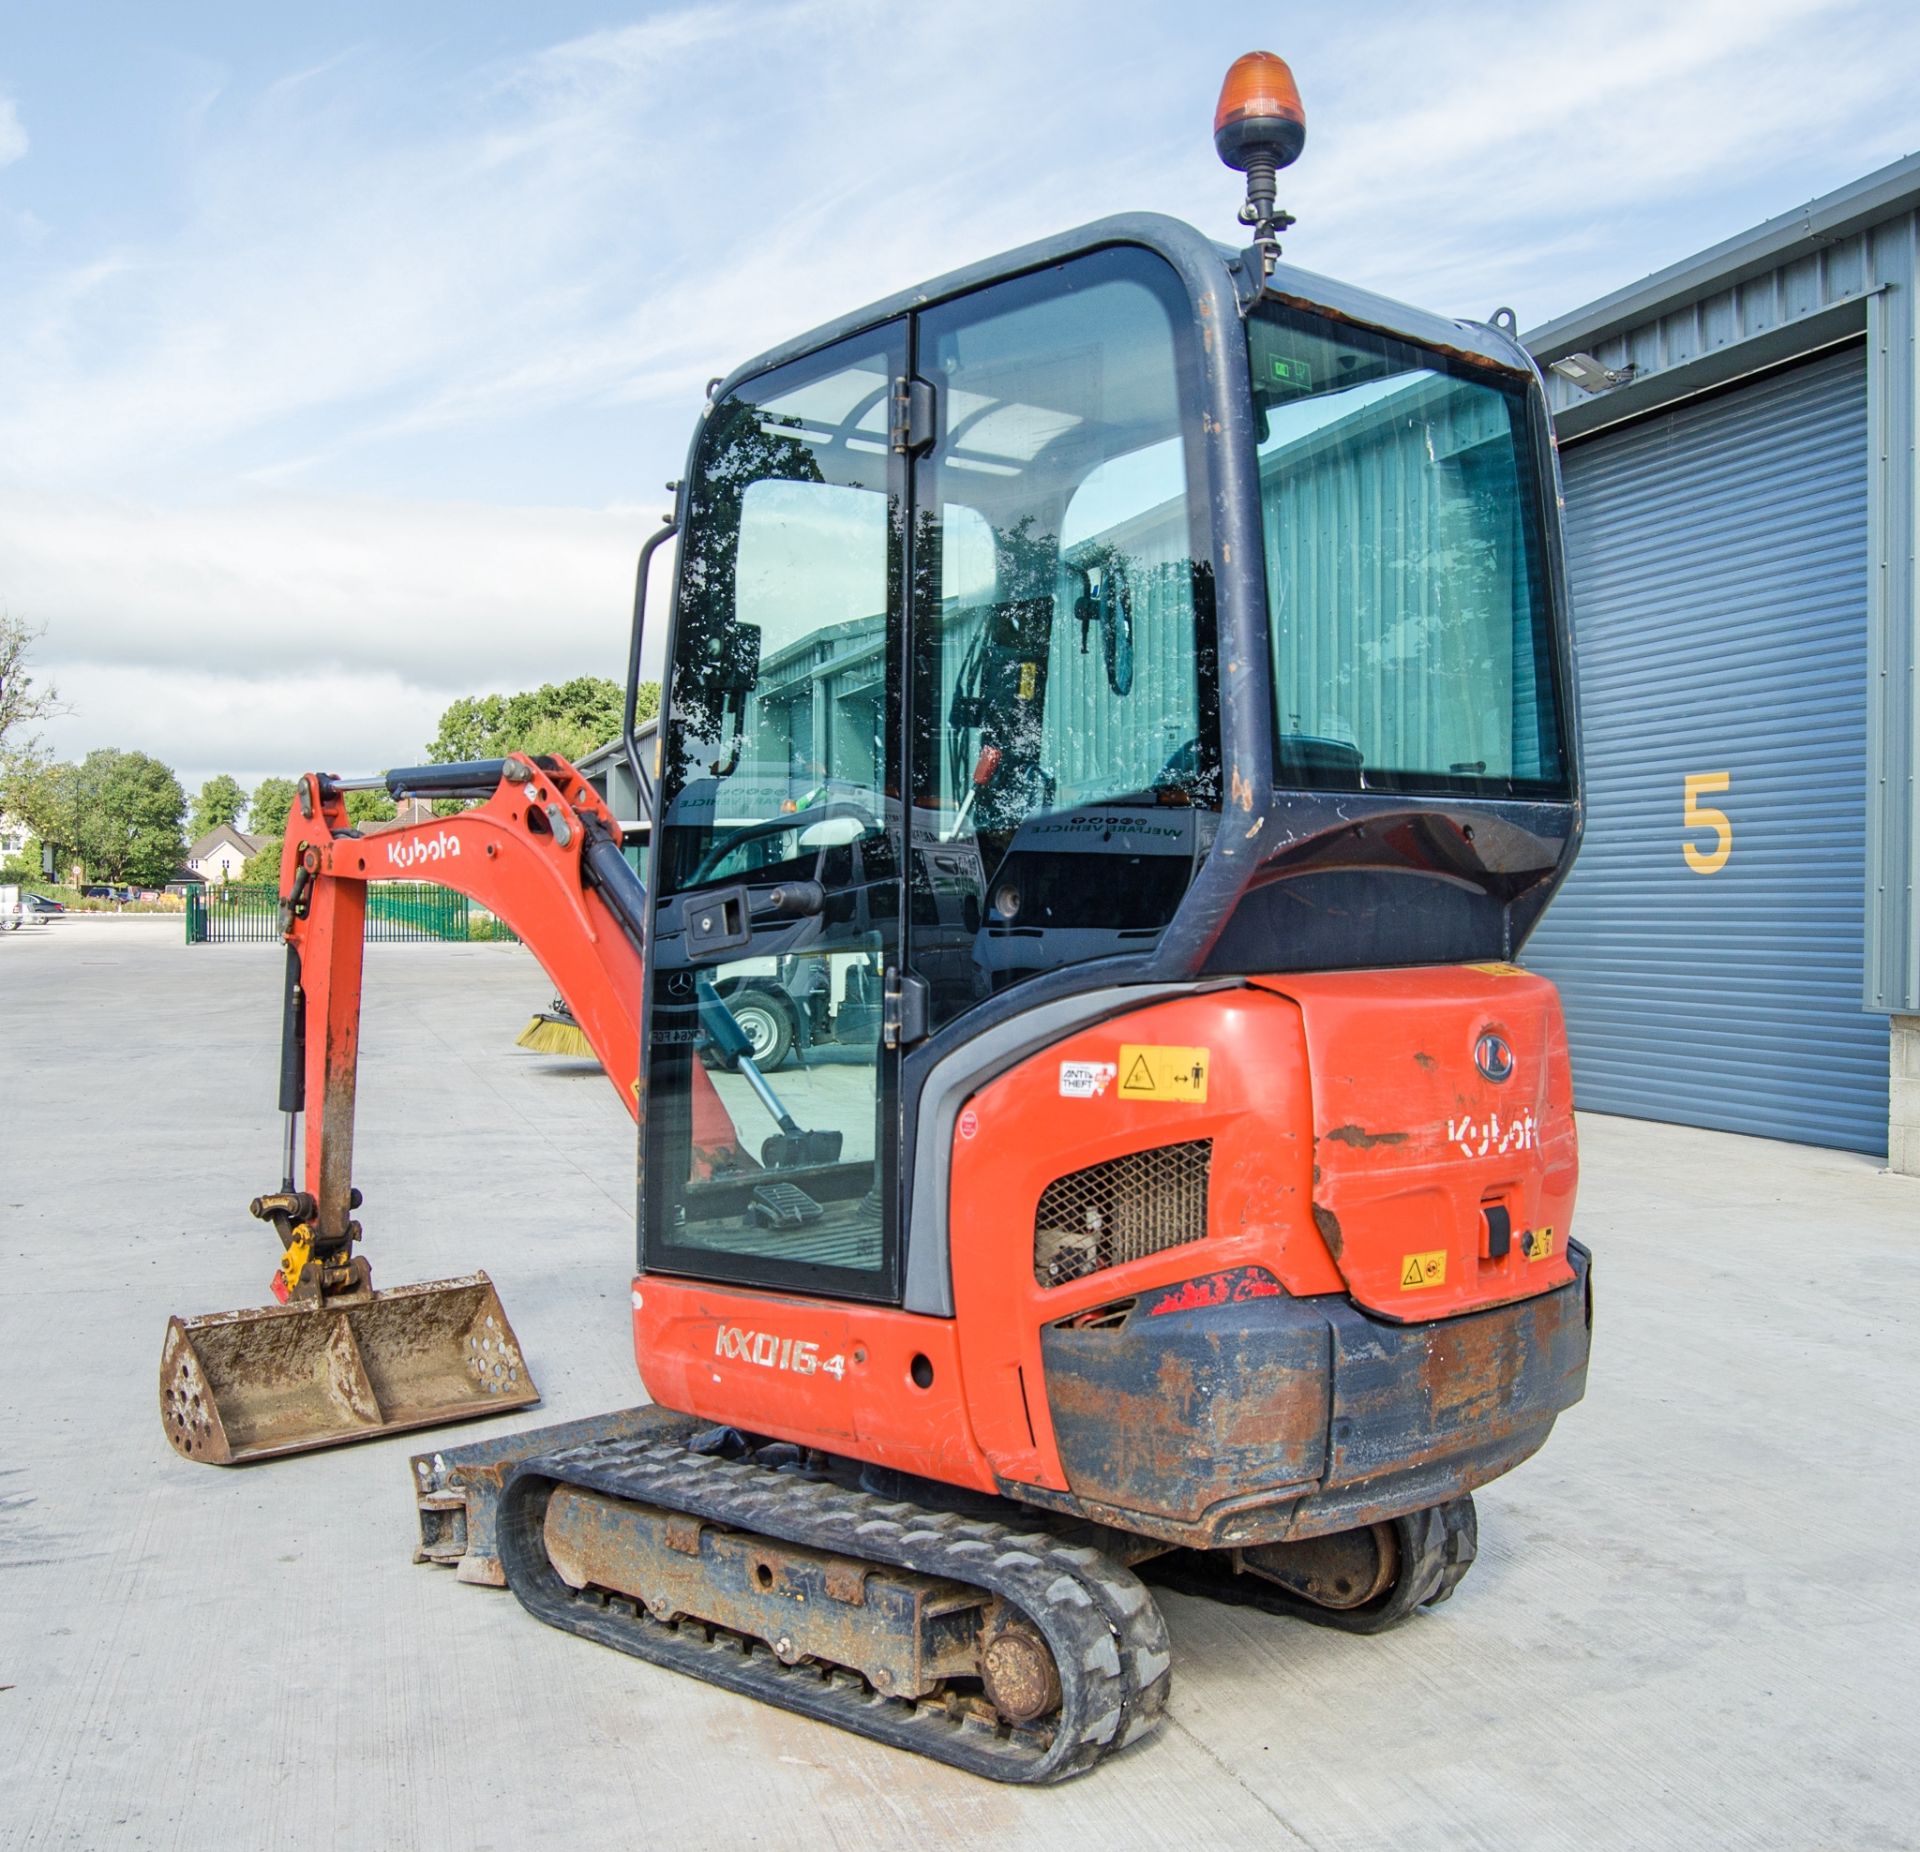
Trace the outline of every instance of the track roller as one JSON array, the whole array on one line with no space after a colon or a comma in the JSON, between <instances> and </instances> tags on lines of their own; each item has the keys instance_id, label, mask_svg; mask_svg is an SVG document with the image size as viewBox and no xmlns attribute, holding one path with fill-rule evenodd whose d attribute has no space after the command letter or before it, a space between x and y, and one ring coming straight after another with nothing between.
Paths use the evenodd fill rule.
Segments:
<instances>
[{"instance_id":1,"label":"track roller","mask_svg":"<svg viewBox=\"0 0 1920 1852\"><path fill-rule=\"evenodd\" d=\"M652 1441L584 1445L535 1457L516 1467L503 1490L497 1543L508 1586L538 1618L655 1663L997 1780L1043 1784L1077 1775L1154 1727L1164 1712L1170 1656L1163 1620L1141 1581L1097 1551L981 1518L883 1499L807 1473Z\"/></svg>"}]
</instances>

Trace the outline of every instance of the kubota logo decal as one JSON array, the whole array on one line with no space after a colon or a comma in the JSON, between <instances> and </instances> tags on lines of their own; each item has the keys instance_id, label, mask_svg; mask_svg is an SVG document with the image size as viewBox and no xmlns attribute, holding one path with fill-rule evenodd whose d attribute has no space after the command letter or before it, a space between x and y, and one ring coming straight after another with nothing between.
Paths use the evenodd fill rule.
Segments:
<instances>
[{"instance_id":1,"label":"kubota logo decal","mask_svg":"<svg viewBox=\"0 0 1920 1852\"><path fill-rule=\"evenodd\" d=\"M386 848L389 867L408 868L424 862L440 861L461 854L458 836L448 830L430 839L408 839L388 842Z\"/></svg>"},{"instance_id":2,"label":"kubota logo decal","mask_svg":"<svg viewBox=\"0 0 1920 1852\"><path fill-rule=\"evenodd\" d=\"M820 1358L818 1342L765 1332L755 1332L722 1324L717 1330L715 1356L722 1358L731 1358L766 1368L786 1370L803 1375L826 1373L839 1381L844 1375L846 1366L843 1355Z\"/></svg>"},{"instance_id":3,"label":"kubota logo decal","mask_svg":"<svg viewBox=\"0 0 1920 1852\"><path fill-rule=\"evenodd\" d=\"M1465 1117L1447 1120L1446 1135L1464 1156L1477 1157L1527 1150L1539 1146L1539 1129L1534 1113L1528 1109L1505 1121L1497 1112L1482 1120Z\"/></svg>"}]
</instances>

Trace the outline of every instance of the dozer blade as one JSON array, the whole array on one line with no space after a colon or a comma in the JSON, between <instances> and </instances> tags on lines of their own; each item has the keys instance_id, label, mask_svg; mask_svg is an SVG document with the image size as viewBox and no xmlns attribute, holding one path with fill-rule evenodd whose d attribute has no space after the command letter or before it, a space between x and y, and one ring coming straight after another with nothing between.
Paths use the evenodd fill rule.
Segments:
<instances>
[{"instance_id":1,"label":"dozer blade","mask_svg":"<svg viewBox=\"0 0 1920 1852\"><path fill-rule=\"evenodd\" d=\"M160 1406L168 1439L183 1457L214 1464L238 1464L516 1410L540 1401L505 1311L485 1271L458 1278L414 1284L358 1297L170 1319L160 1369Z\"/></svg>"}]
</instances>

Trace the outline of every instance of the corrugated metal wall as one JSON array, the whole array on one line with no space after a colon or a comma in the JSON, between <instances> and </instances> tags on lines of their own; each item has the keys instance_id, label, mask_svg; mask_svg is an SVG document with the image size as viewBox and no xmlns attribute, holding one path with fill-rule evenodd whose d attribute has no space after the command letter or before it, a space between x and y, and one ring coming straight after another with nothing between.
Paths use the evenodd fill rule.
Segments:
<instances>
[{"instance_id":1,"label":"corrugated metal wall","mask_svg":"<svg viewBox=\"0 0 1920 1852\"><path fill-rule=\"evenodd\" d=\"M1046 723L1046 763L1057 779L1056 804L1058 808L1149 788L1170 759L1192 741L1198 729L1192 568L1183 533L1169 533L1160 547L1126 550L1133 619L1133 680L1128 694L1115 696L1108 681L1098 625L1090 625L1084 652L1072 605L1078 584L1066 579L1059 594L1051 647Z\"/></svg>"},{"instance_id":2,"label":"corrugated metal wall","mask_svg":"<svg viewBox=\"0 0 1920 1852\"><path fill-rule=\"evenodd\" d=\"M1336 738L1358 747L1371 767L1430 770L1477 759L1497 775L1540 776L1539 736L1531 726L1515 739L1515 702L1533 706L1532 602L1519 535L1511 525L1516 491L1512 441L1503 404L1494 393L1441 377L1415 375L1386 398L1262 457L1263 518L1282 731Z\"/></svg>"},{"instance_id":3,"label":"corrugated metal wall","mask_svg":"<svg viewBox=\"0 0 1920 1852\"><path fill-rule=\"evenodd\" d=\"M1064 570L1057 581L1049 652L1042 762L1056 780L1055 805L1060 809L1147 789L1174 756L1192 743L1199 729L1193 570L1183 501L1150 510L1081 544L1104 546L1125 561L1133 619L1133 679L1127 694L1115 695L1107 678L1099 628L1091 624L1084 640L1073 611L1082 581ZM987 616L987 603L953 601L941 615L939 714L949 714L965 655ZM946 801L957 805L964 791L946 790ZM970 585L976 596L993 588Z\"/></svg>"},{"instance_id":4,"label":"corrugated metal wall","mask_svg":"<svg viewBox=\"0 0 1920 1852\"><path fill-rule=\"evenodd\" d=\"M1526 951L1526 961L1560 983L1569 1021L1579 1106L1879 1153L1887 1149L1887 1021L1863 1013L1867 678L1866 377L1863 350L1855 347L1593 438L1563 452L1589 812L1582 857ZM1719 840L1713 827L1684 827L1687 777L1725 773L1728 787L1697 800L1726 814L1733 836L1723 867L1697 873L1682 845L1710 863Z\"/></svg>"}]
</instances>

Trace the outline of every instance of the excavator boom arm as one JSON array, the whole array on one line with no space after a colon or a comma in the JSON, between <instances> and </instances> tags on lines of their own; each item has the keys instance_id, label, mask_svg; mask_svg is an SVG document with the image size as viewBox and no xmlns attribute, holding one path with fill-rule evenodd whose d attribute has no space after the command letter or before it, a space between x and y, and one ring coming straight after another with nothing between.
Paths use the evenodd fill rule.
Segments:
<instances>
[{"instance_id":1,"label":"excavator boom arm","mask_svg":"<svg viewBox=\"0 0 1920 1852\"><path fill-rule=\"evenodd\" d=\"M474 807L426 821L361 832L349 821L342 786L321 774L307 774L289 822L282 862L282 897L303 1029L298 1098L281 1105L305 1107L303 1184L315 1203L316 1252L339 1252L351 1239L351 1165L362 993L363 935L370 882L427 879L467 895L505 921L533 953L577 1019L629 1114L637 1112L643 887L620 853L619 826L594 788L566 760L514 756L498 762L388 774L388 789L409 796L424 786L443 795L486 795Z\"/></svg>"}]
</instances>

